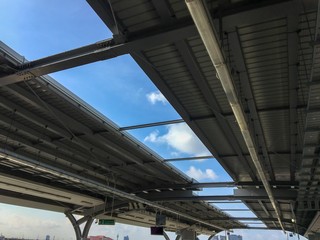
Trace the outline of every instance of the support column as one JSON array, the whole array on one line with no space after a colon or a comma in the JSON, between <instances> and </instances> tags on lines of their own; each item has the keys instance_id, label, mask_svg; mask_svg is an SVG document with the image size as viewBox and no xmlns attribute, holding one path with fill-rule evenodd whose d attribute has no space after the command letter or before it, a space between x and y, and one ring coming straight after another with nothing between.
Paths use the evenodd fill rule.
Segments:
<instances>
[{"instance_id":1,"label":"support column","mask_svg":"<svg viewBox=\"0 0 320 240\"><path fill-rule=\"evenodd\" d=\"M88 238L88 234L91 226L94 220L91 216L87 216L82 218L77 221L71 212L67 211L68 212L65 212L66 217L69 219L72 224L75 231L76 236L76 240L85 240ZM81 233L80 225L82 224L85 223L85 226L82 232Z\"/></svg>"},{"instance_id":2,"label":"support column","mask_svg":"<svg viewBox=\"0 0 320 240\"><path fill-rule=\"evenodd\" d=\"M209 236L208 240L212 240L213 238L216 234L217 233L214 234L210 236Z\"/></svg>"},{"instance_id":3,"label":"support column","mask_svg":"<svg viewBox=\"0 0 320 240\"><path fill-rule=\"evenodd\" d=\"M170 240L169 236L165 233L167 232L163 232L163 235L166 240Z\"/></svg>"},{"instance_id":4,"label":"support column","mask_svg":"<svg viewBox=\"0 0 320 240\"><path fill-rule=\"evenodd\" d=\"M196 233L194 230L190 230L184 229L185 230L180 230L180 232L181 240L197 240Z\"/></svg>"}]
</instances>

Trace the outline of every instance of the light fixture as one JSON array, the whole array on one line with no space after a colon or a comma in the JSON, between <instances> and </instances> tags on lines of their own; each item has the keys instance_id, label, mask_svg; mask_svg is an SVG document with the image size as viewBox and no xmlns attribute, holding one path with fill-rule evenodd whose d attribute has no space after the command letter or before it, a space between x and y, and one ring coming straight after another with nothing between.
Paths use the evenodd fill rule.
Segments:
<instances>
[{"instance_id":1,"label":"light fixture","mask_svg":"<svg viewBox=\"0 0 320 240\"><path fill-rule=\"evenodd\" d=\"M273 195L271 187L264 172L263 168L259 160L258 154L252 137L249 130L244 111L243 111L234 86L231 75L225 61L214 27L209 13L202 0L185 0L189 11L212 62L216 70L217 74L228 100L236 119L247 147L252 160L274 209L279 223L283 231L285 231L280 217L280 211Z\"/></svg>"}]
</instances>

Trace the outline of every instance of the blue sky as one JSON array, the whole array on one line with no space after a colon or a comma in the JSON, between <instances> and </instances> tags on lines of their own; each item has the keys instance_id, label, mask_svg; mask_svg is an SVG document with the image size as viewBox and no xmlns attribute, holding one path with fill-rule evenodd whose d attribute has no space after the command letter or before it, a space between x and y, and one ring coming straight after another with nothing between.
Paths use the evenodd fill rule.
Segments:
<instances>
[{"instance_id":1,"label":"blue sky","mask_svg":"<svg viewBox=\"0 0 320 240\"><path fill-rule=\"evenodd\" d=\"M90 7L84 0L57 0L53 1L35 0L0 0L0 40L28 59L32 60L79 47L112 37L111 33ZM55 79L121 127L153 122L180 119L180 117L139 67L129 55L119 57L51 74ZM46 233L59 239L70 239L73 234L73 229L63 214L0 204L0 233L10 236L16 234L34 238L39 234L43 239ZM208 152L185 124L176 124L167 126L147 128L128 131L134 136L164 158L170 158L209 155ZM172 162L172 164L185 173L201 182L216 181L230 181L230 178L214 158L200 161L186 161ZM115 238L118 232L127 232L134 239L140 239L145 236L149 239L163 239L149 236L149 230L119 224L109 229L99 226L94 226L91 231L91 235L102 234ZM256 239L263 239L267 236L273 235L272 239L286 239L280 231L237 231L245 236L245 240ZM207 189L197 194L201 195L212 194L232 194L232 189ZM233 205L219 204L220 208L246 208L243 204ZM229 212L234 216L255 216L250 212Z\"/></svg>"}]
</instances>

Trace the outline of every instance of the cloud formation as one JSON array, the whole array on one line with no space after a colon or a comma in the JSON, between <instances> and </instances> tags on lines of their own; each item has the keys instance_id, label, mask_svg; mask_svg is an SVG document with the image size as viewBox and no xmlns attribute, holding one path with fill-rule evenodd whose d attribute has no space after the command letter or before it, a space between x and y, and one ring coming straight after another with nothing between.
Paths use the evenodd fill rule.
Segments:
<instances>
[{"instance_id":1,"label":"cloud formation","mask_svg":"<svg viewBox=\"0 0 320 240\"><path fill-rule=\"evenodd\" d=\"M187 172L186 172L188 176L195 179L199 181L204 180L214 180L218 178L218 175L211 169L207 169L204 171L203 171L200 169L195 168L194 166L190 166Z\"/></svg>"},{"instance_id":2,"label":"cloud formation","mask_svg":"<svg viewBox=\"0 0 320 240\"><path fill-rule=\"evenodd\" d=\"M144 140L145 142L149 142L161 144L167 144L171 147L180 153L189 154L193 156L201 156L210 155L210 152L206 148L200 141L193 132L186 124L182 123L183 124L176 124L168 126L167 133L163 135L159 135L159 131L154 131L149 134Z\"/></svg>"},{"instance_id":3,"label":"cloud formation","mask_svg":"<svg viewBox=\"0 0 320 240\"><path fill-rule=\"evenodd\" d=\"M158 102L162 102L160 103L165 104L168 102L166 98L164 96L160 91L153 91L155 92L151 92L146 95L147 98L150 103L154 105L155 104Z\"/></svg>"}]
</instances>

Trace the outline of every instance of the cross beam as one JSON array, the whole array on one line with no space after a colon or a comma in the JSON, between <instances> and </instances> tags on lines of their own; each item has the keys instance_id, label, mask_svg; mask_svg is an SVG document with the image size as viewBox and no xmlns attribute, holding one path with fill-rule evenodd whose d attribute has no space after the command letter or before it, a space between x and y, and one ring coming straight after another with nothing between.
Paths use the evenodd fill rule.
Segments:
<instances>
[{"instance_id":1,"label":"cross beam","mask_svg":"<svg viewBox=\"0 0 320 240\"><path fill-rule=\"evenodd\" d=\"M191 37L197 34L195 27L192 25L190 26L182 27L178 29L168 30L146 37L142 37L138 39L125 43L117 44L115 40L111 38L75 49L26 63L17 67L17 72L0 78L0 86L4 86L10 84L32 79L40 76L59 71L103 60L109 59L144 49L147 49L159 45L172 42Z\"/></svg>"}]
</instances>

